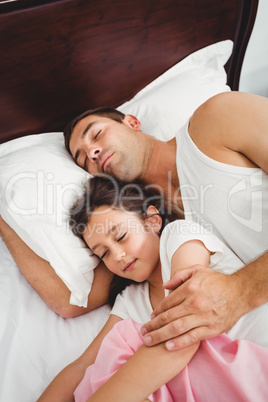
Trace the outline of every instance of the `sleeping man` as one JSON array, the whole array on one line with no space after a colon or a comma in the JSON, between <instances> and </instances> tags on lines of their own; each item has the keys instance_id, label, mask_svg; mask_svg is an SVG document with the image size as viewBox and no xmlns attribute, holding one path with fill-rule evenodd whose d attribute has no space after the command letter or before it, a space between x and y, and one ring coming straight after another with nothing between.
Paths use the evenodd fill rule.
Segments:
<instances>
[{"instance_id":1,"label":"sleeping man","mask_svg":"<svg viewBox=\"0 0 268 402\"><path fill-rule=\"evenodd\" d=\"M66 146L76 163L92 174L104 173L128 182L138 181L149 184L153 183L163 190L170 201L175 203L185 216L197 221L217 234L246 265L235 274L226 275L197 265L182 271L166 285L174 290L154 312L154 318L142 328L145 344L150 346L166 340L168 349L177 349L220 334L231 328L241 316L268 301L268 255L267 251L268 235L268 99L238 92L231 92L215 96L199 107L185 127L179 130L175 138L167 142L157 140L141 131L141 124L136 117L107 109L86 112L70 123L65 132ZM49 306L67 318L88 311L105 302L107 295L105 283L108 289L111 278L102 265L97 268L87 309L75 306L68 306L68 290L47 262L34 255L18 237L14 242L14 232L0 219L0 232L23 274Z\"/></svg>"}]
</instances>

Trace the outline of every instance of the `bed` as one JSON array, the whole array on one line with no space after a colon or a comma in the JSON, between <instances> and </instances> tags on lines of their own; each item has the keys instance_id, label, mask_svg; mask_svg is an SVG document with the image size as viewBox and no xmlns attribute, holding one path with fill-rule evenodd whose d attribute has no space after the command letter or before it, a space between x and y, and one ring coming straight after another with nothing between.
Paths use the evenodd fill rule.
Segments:
<instances>
[{"instance_id":1,"label":"bed","mask_svg":"<svg viewBox=\"0 0 268 402\"><path fill-rule=\"evenodd\" d=\"M88 175L74 164L64 148L62 133L64 127L70 119L87 109L102 106L110 106L138 116L142 122L144 131L166 141L203 101L217 93L230 90L238 90L241 67L254 22L258 5L258 0L168 0L164 1L142 0L113 0L64 0L46 1L18 0L14 1L0 1L0 80L0 108L0 213L9 224L36 253L49 261L55 270L71 291L71 303L85 307L97 261L90 258L87 250L68 230L68 209ZM81 353L98 332L109 316L109 308L105 306L77 318L64 319L49 309L22 276L0 237L0 318L1 322L0 337L0 401L35 401L58 372ZM72 264L72 257L81 264Z\"/></svg>"}]
</instances>

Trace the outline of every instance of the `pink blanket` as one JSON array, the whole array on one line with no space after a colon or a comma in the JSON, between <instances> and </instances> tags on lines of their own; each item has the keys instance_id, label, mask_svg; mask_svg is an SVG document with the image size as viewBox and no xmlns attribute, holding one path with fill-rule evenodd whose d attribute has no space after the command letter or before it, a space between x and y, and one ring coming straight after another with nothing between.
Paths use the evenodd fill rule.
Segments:
<instances>
[{"instance_id":1,"label":"pink blanket","mask_svg":"<svg viewBox=\"0 0 268 402\"><path fill-rule=\"evenodd\" d=\"M268 351L248 341L242 340L232 341L226 334L201 342L200 348L185 369L170 381L151 395L149 399L155 402L209 402L213 401L244 402L268 402ZM139 331L141 325L129 319L118 322L104 340L101 347L94 365L89 366L83 379L75 391L75 402L85 401L125 363L142 344L142 338Z\"/></svg>"}]
</instances>

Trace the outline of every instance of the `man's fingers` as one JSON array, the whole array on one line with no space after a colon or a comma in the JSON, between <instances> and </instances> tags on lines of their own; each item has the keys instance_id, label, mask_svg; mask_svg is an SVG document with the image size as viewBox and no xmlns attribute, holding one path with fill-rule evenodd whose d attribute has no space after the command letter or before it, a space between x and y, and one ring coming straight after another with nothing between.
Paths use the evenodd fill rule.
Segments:
<instances>
[{"instance_id":1,"label":"man's fingers","mask_svg":"<svg viewBox=\"0 0 268 402\"><path fill-rule=\"evenodd\" d=\"M163 283L163 288L169 290L173 290L175 289L184 283L184 282L181 277L178 277L177 272L176 272L171 279Z\"/></svg>"},{"instance_id":2,"label":"man's fingers","mask_svg":"<svg viewBox=\"0 0 268 402\"><path fill-rule=\"evenodd\" d=\"M164 312L168 311L174 307L178 307L179 309L181 302L182 304L185 299L183 292L182 293L183 288L179 288L173 291L173 292L163 299L161 303L153 310L152 317L153 318Z\"/></svg>"},{"instance_id":3,"label":"man's fingers","mask_svg":"<svg viewBox=\"0 0 268 402\"><path fill-rule=\"evenodd\" d=\"M180 286L181 285L193 276L197 271L201 269L200 266L196 265L194 266L176 271L172 278L164 283L163 286L166 289L173 290Z\"/></svg>"},{"instance_id":4,"label":"man's fingers","mask_svg":"<svg viewBox=\"0 0 268 402\"><path fill-rule=\"evenodd\" d=\"M166 341L170 339L174 338L186 333L192 328L192 324L193 320L199 323L198 325L203 325L203 320L198 317L194 316L186 316L176 320L175 320L163 326L161 325L163 321L159 320L155 325L156 329L146 333L145 325L141 331L142 336L143 334L143 340L146 346L152 346ZM191 342L194 343L196 342Z\"/></svg>"},{"instance_id":5,"label":"man's fingers","mask_svg":"<svg viewBox=\"0 0 268 402\"><path fill-rule=\"evenodd\" d=\"M229 283L230 277L207 268L200 269L196 266L187 271L194 275L168 295L153 312L151 321L143 325L141 331L146 345L155 345L162 342L167 342L166 346L167 348L176 350L192 344L206 338L218 335L230 329L233 324L233 315L230 311L234 312L235 299L233 295L237 294ZM182 275L178 275L177 279L182 279ZM193 274L193 268L196 269L196 274Z\"/></svg>"},{"instance_id":6,"label":"man's fingers","mask_svg":"<svg viewBox=\"0 0 268 402\"><path fill-rule=\"evenodd\" d=\"M195 344L205 339L213 337L215 335L210 334L208 327L203 326L205 327L199 327L192 330L180 336L167 341L165 344L165 348L168 350L172 351L179 350L184 348Z\"/></svg>"},{"instance_id":7,"label":"man's fingers","mask_svg":"<svg viewBox=\"0 0 268 402\"><path fill-rule=\"evenodd\" d=\"M150 321L148 323L144 324L141 330L141 334L144 335L148 333L159 329L163 327L163 328L167 325L171 323L178 318L178 315L180 317L180 306L176 306L170 309L169 309L158 315ZM184 318L182 317L181 317L182 320Z\"/></svg>"}]
</instances>

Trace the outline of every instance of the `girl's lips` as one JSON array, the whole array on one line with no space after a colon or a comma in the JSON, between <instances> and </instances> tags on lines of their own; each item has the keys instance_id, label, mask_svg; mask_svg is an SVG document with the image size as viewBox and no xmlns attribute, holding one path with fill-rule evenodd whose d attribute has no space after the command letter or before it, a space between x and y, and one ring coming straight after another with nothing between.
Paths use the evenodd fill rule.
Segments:
<instances>
[{"instance_id":1,"label":"girl's lips","mask_svg":"<svg viewBox=\"0 0 268 402\"><path fill-rule=\"evenodd\" d=\"M124 268L124 272L128 272L132 271L132 270L134 267L136 260L137 259L133 260L130 264L129 262Z\"/></svg>"}]
</instances>

